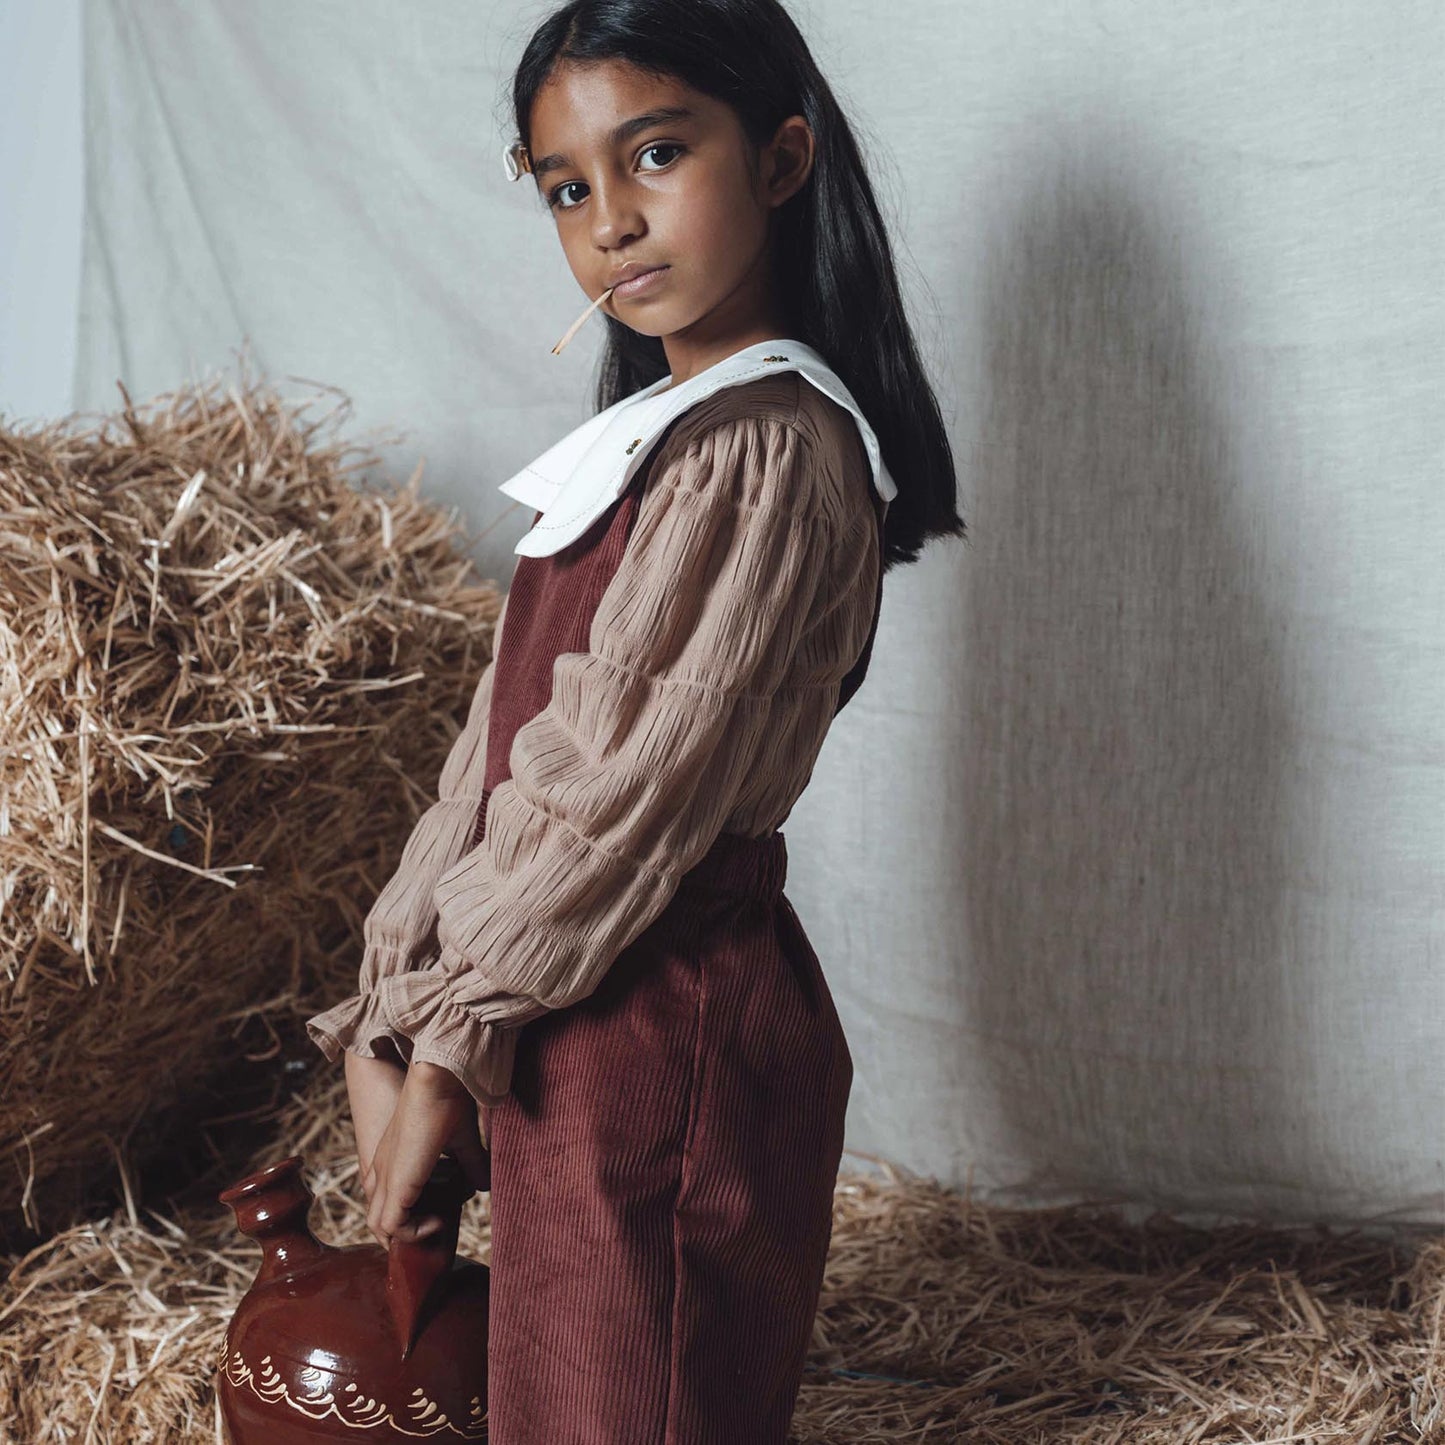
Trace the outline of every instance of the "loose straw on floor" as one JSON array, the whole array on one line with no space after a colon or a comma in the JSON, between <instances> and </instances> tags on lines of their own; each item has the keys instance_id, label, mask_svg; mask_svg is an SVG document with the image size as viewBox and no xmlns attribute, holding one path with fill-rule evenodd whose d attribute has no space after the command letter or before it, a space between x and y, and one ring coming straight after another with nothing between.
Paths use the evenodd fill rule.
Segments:
<instances>
[{"instance_id":1,"label":"loose straw on floor","mask_svg":"<svg viewBox=\"0 0 1445 1445\"><path fill-rule=\"evenodd\" d=\"M1134 1226L1089 1206L1030 1211L994 1208L885 1164L840 1176L824 1289L793 1427L795 1445L961 1444L1238 1445L1244 1441L1440 1445L1445 1425L1445 1237L1430 1234L1412 1244L1242 1225L1207 1231L1159 1217ZM254 1276L260 1249L240 1234L213 1191L278 1158L300 1152L316 1199L311 1227L328 1244L369 1243L342 1073L297 1056L299 1086L261 1146L170 1211L139 1204L70 1230L10 1263L0 1307L0 1416L26 1445L85 1439L96 1445L204 1445L218 1438L212 1375L230 1316ZM485 1262L490 1246L485 1195L464 1212L459 1253Z\"/></svg>"}]
</instances>

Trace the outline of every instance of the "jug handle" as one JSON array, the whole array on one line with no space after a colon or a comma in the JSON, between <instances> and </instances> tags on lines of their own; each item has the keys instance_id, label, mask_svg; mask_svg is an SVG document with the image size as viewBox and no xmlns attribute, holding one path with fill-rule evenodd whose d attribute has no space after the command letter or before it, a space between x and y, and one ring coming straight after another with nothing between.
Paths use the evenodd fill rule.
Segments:
<instances>
[{"instance_id":1,"label":"jug handle","mask_svg":"<svg viewBox=\"0 0 1445 1445\"><path fill-rule=\"evenodd\" d=\"M441 1293L442 1283L455 1262L462 1206L476 1191L466 1178L460 1164L449 1153L440 1156L410 1213L415 1217L438 1216L442 1227L415 1242L393 1236L389 1247L386 1289L386 1302L403 1360L408 1357L424 1322L422 1316L426 1305Z\"/></svg>"}]
</instances>

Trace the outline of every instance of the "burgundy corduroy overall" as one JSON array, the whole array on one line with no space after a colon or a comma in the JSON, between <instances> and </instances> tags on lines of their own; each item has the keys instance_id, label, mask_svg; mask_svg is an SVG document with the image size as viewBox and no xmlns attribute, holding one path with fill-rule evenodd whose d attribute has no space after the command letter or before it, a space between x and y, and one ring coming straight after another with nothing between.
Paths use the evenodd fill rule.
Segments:
<instances>
[{"instance_id":1,"label":"burgundy corduroy overall","mask_svg":"<svg viewBox=\"0 0 1445 1445\"><path fill-rule=\"evenodd\" d=\"M801 1380L831 1234L833 1195L853 1062L820 963L783 891L787 856L781 830L759 839L723 832L654 922L621 952L591 996L522 1026L511 1094L490 1112L491 1226L488 1419L491 1445L784 1445ZM487 798L506 779L515 731L550 703L554 658L588 648L592 617L625 549L651 465L642 466L622 496L578 540L550 557L518 557L493 682L484 786L474 837L484 836ZM840 691L840 709L864 678L877 625L877 605L868 641Z\"/></svg>"}]
</instances>

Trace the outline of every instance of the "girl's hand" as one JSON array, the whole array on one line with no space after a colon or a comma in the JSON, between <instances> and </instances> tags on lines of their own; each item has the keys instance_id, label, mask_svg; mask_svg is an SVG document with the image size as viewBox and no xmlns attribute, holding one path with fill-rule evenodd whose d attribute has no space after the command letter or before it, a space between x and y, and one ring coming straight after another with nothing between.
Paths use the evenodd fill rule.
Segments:
<instances>
[{"instance_id":1,"label":"girl's hand","mask_svg":"<svg viewBox=\"0 0 1445 1445\"><path fill-rule=\"evenodd\" d=\"M406 1065L398 1059L365 1058L348 1050L344 1057L345 1076L355 1134L360 1175L364 1185L370 1174L375 1149L386 1129L400 1099L406 1075Z\"/></svg>"},{"instance_id":2,"label":"girl's hand","mask_svg":"<svg viewBox=\"0 0 1445 1445\"><path fill-rule=\"evenodd\" d=\"M369 1198L368 1225L383 1247L389 1249L393 1237L415 1242L441 1229L441 1220L433 1214L417 1220L409 1216L441 1153L450 1151L474 1187L490 1187L489 1163L481 1144L477 1104L465 1086L446 1068L424 1061L409 1066L394 1110L377 1144L363 1180Z\"/></svg>"}]
</instances>

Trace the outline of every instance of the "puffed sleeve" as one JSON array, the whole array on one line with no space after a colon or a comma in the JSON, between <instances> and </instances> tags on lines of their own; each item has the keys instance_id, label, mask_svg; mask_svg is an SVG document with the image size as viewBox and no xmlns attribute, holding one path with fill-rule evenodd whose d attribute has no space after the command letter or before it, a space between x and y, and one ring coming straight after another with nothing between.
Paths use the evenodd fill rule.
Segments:
<instances>
[{"instance_id":1,"label":"puffed sleeve","mask_svg":"<svg viewBox=\"0 0 1445 1445\"><path fill-rule=\"evenodd\" d=\"M522 1023L589 996L623 948L655 919L719 833L761 747L774 693L785 678L828 568L834 534L814 506L818 462L811 439L785 419L742 414L704 430L659 464L646 487L625 553L593 616L587 652L563 653L555 660L550 704L517 731L510 755L512 776L492 790L484 838L436 877L439 954L426 968L383 976L367 997L360 1037L387 1036L409 1062L429 1060L450 1069L482 1105L499 1103L510 1087L517 1034Z\"/></svg>"},{"instance_id":2,"label":"puffed sleeve","mask_svg":"<svg viewBox=\"0 0 1445 1445\"><path fill-rule=\"evenodd\" d=\"M365 998L382 978L418 967L427 951L434 951L438 915L433 896L438 876L466 851L481 800L485 772L494 666L500 648L509 597L504 596L493 628L492 653L475 687L464 724L448 753L438 782L438 798L417 819L395 870L375 900L363 923L363 951L358 980L360 992L306 1021L311 1036L333 1062L345 1048L374 1058L368 1040L358 1037L358 1027L366 1016Z\"/></svg>"}]
</instances>

